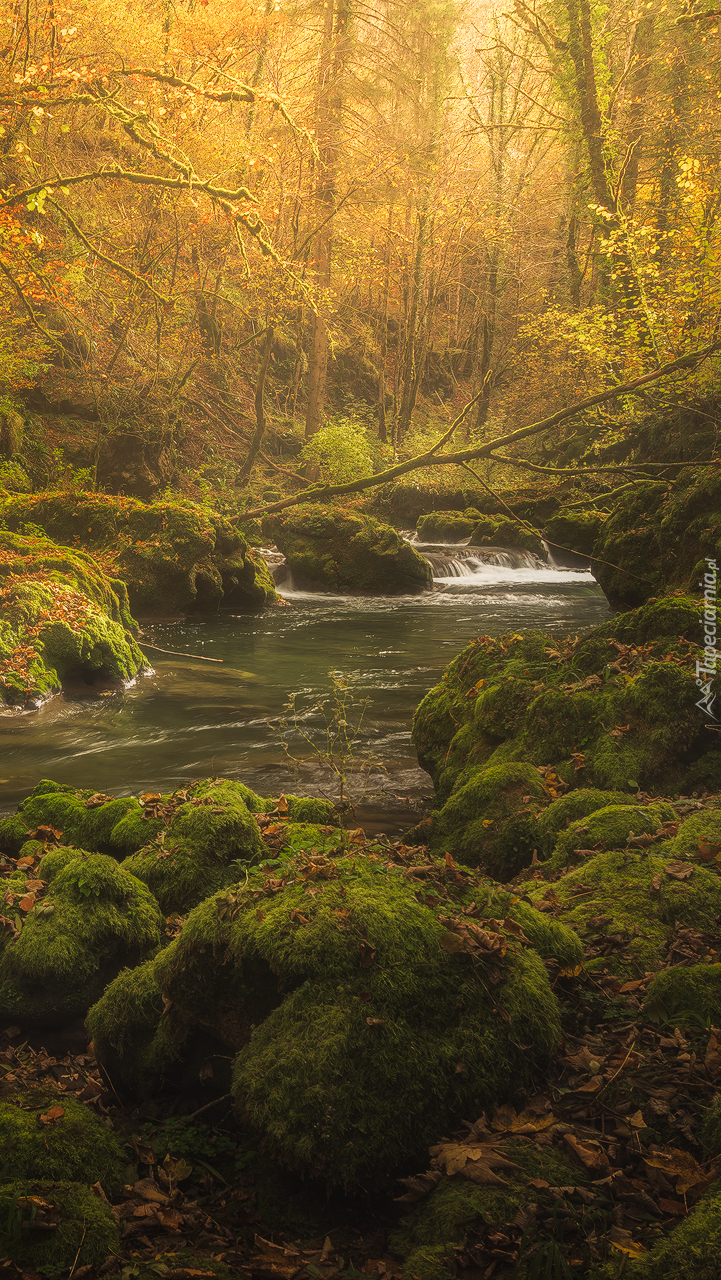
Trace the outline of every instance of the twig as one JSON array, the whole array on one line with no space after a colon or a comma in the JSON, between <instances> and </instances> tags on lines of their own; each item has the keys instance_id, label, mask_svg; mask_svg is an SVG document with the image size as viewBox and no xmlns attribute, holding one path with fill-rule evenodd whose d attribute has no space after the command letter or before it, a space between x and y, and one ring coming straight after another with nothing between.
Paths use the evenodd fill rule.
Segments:
<instances>
[{"instance_id":1,"label":"twig","mask_svg":"<svg viewBox=\"0 0 721 1280\"><path fill-rule=\"evenodd\" d=\"M209 662L222 663L223 659L213 658L182 651L174 651L166 650L143 640L137 640L139 646L163 653L172 656L178 656L187 657Z\"/></svg>"},{"instance_id":2,"label":"twig","mask_svg":"<svg viewBox=\"0 0 721 1280\"><path fill-rule=\"evenodd\" d=\"M87 1231L87 1224L85 1221L80 1244L76 1253L74 1261L69 1274L69 1280L72 1280L82 1247Z\"/></svg>"},{"instance_id":3,"label":"twig","mask_svg":"<svg viewBox=\"0 0 721 1280\"><path fill-rule=\"evenodd\" d=\"M229 1093L213 1100L205 1104L200 1108L184 1118L188 1120L193 1120L213 1107L232 1098L234 1096Z\"/></svg>"}]
</instances>

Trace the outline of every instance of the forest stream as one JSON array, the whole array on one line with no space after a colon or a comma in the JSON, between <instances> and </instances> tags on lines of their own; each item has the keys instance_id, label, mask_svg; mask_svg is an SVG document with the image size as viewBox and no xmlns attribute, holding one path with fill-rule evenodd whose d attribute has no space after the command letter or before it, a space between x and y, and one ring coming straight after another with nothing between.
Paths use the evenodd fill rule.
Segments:
<instances>
[{"instance_id":1,"label":"forest stream","mask_svg":"<svg viewBox=\"0 0 721 1280\"><path fill-rule=\"evenodd\" d=\"M413 711L454 655L475 636L538 628L572 635L607 620L609 604L589 572L545 567L535 557L516 555L521 567L480 561L469 549L465 562L449 550L433 556L436 589L432 594L398 597L348 597L296 592L280 585L288 607L258 613L207 617L176 623L143 623L143 638L151 645L189 653L186 659L147 649L153 669L130 688L107 696L57 696L36 712L0 716L0 810L9 814L41 777L122 796L148 790L168 791L193 779L214 775L237 777L265 796L289 792L337 797L333 779L291 730L290 750L305 760L298 773L289 765L277 728L290 694L296 693L304 728L321 741L321 719L313 704L332 693L329 671L335 670L351 684L356 718L368 698L358 743L358 761L371 755L384 766L371 775L369 792L356 815L369 829L396 835L409 827L432 790L430 779L418 766L410 735ZM222 660L217 663L199 661L191 655Z\"/></svg>"}]
</instances>

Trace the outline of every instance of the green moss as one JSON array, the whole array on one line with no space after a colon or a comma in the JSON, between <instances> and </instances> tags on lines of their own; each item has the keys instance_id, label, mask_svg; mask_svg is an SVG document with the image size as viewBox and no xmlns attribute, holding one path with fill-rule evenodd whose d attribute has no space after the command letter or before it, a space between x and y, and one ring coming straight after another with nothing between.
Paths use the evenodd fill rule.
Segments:
<instances>
[{"instance_id":1,"label":"green moss","mask_svg":"<svg viewBox=\"0 0 721 1280\"><path fill-rule=\"evenodd\" d=\"M163 920L156 903L145 886L121 869L110 857L79 852L70 858L66 849L47 856L55 860L49 890L39 896L34 907L25 914L6 904L5 910L21 926L18 936L6 939L0 960L0 1016L23 1025L57 1026L85 1012L121 966L129 962L137 962L159 945ZM16 892L19 898L26 891L18 884Z\"/></svg>"},{"instance_id":2,"label":"green moss","mask_svg":"<svg viewBox=\"0 0 721 1280\"><path fill-rule=\"evenodd\" d=\"M609 805L623 805L628 799L622 792L612 792L589 788L571 791L553 801L538 817L539 853L547 857L552 853L559 835L572 823L586 817L590 814Z\"/></svg>"},{"instance_id":3,"label":"green moss","mask_svg":"<svg viewBox=\"0 0 721 1280\"><path fill-rule=\"evenodd\" d=\"M708 1107L703 1113L701 1122L698 1131L698 1140L702 1147L713 1157L721 1154L721 1094L717 1093Z\"/></svg>"},{"instance_id":4,"label":"green moss","mask_svg":"<svg viewBox=\"0 0 721 1280\"><path fill-rule=\"evenodd\" d=\"M649 805L612 804L596 809L572 823L558 837L550 858L544 865L544 873L548 875L572 865L579 860L575 850L604 849L624 849L630 837L646 834L653 835L667 822L674 822L676 814L670 803L660 802Z\"/></svg>"},{"instance_id":5,"label":"green moss","mask_svg":"<svg viewBox=\"0 0 721 1280\"><path fill-rule=\"evenodd\" d=\"M533 1200L550 1209L557 1199L557 1186L587 1185L587 1175L577 1162L557 1148L499 1138L498 1147L503 1156L518 1167L500 1169L499 1174L506 1185L479 1185L458 1175L451 1177L443 1176L431 1194L405 1214L391 1238L391 1247L403 1260L404 1280L417 1276L422 1280L431 1280L442 1272L455 1275L452 1263L454 1246L462 1244L468 1231L473 1227L511 1222L531 1197L527 1183L530 1177L549 1183L548 1189L533 1189Z\"/></svg>"},{"instance_id":6,"label":"green moss","mask_svg":"<svg viewBox=\"0 0 721 1280\"><path fill-rule=\"evenodd\" d=\"M297 797L289 794L286 798L290 819L297 823L307 823L322 826L330 824L334 814L334 807L333 802L313 797ZM265 801L264 805L275 806L270 802Z\"/></svg>"},{"instance_id":7,"label":"green moss","mask_svg":"<svg viewBox=\"0 0 721 1280\"><path fill-rule=\"evenodd\" d=\"M125 1080L152 1082L152 1053L166 1074L174 1051L184 1059L197 1034L225 1046L225 1054L240 1051L234 1067L233 1088L242 1113L263 1138L268 1151L294 1169L346 1184L376 1185L406 1160L418 1159L433 1138L470 1109L488 1105L547 1061L559 1034L557 1008L542 961L510 938L498 984L487 983L483 963L440 947L448 928L440 918L450 905L417 900L417 882L409 871L376 858L350 854L332 861L288 863L282 880L251 870L246 885L202 902L189 916L180 935L136 981L124 976L103 995L88 1022L101 1062L109 1048L116 1068L120 1057ZM168 1003L169 1015L158 1017L154 985Z\"/></svg>"},{"instance_id":8,"label":"green moss","mask_svg":"<svg viewBox=\"0 0 721 1280\"><path fill-rule=\"evenodd\" d=\"M718 1280L721 1251L721 1184L716 1182L671 1234L640 1259L631 1263L625 1274L632 1280Z\"/></svg>"},{"instance_id":9,"label":"green moss","mask_svg":"<svg viewBox=\"0 0 721 1280\"><path fill-rule=\"evenodd\" d=\"M433 847L447 849L469 866L481 866L499 880L510 878L521 867L530 863L538 841L536 820L532 811L518 816L516 811L524 806L521 798L527 794L534 808L545 801L546 794L537 769L526 763L510 762L473 771L467 782L460 778L456 788L438 816L433 836Z\"/></svg>"},{"instance_id":10,"label":"green moss","mask_svg":"<svg viewBox=\"0 0 721 1280\"><path fill-rule=\"evenodd\" d=\"M563 511L553 516L546 522L544 531L549 541L560 548L573 551L578 554L590 557L595 543L600 535L606 516L594 510L584 511Z\"/></svg>"},{"instance_id":11,"label":"green moss","mask_svg":"<svg viewBox=\"0 0 721 1280\"><path fill-rule=\"evenodd\" d=\"M74 1266L100 1266L108 1255L120 1253L119 1234L110 1206L85 1185L69 1181L17 1181L0 1185L0 1250L19 1266L43 1269L49 1274L61 1274ZM57 1209L59 1220L56 1230L44 1230L33 1227L32 1196Z\"/></svg>"},{"instance_id":12,"label":"green moss","mask_svg":"<svg viewBox=\"0 0 721 1280\"><path fill-rule=\"evenodd\" d=\"M676 857L681 858L696 857L705 846L718 847L721 853L721 810L708 810L695 814L683 821L676 836L670 844L669 851Z\"/></svg>"},{"instance_id":13,"label":"green moss","mask_svg":"<svg viewBox=\"0 0 721 1280\"><path fill-rule=\"evenodd\" d=\"M0 1181L41 1178L52 1180L64 1178L91 1183L100 1181L106 1194L113 1195L120 1191L128 1161L122 1142L115 1133L104 1126L91 1110L67 1095L61 1096L32 1086L0 1103ZM40 1123L40 1116L58 1105L64 1113L57 1119L44 1125Z\"/></svg>"},{"instance_id":14,"label":"green moss","mask_svg":"<svg viewBox=\"0 0 721 1280\"><path fill-rule=\"evenodd\" d=\"M186 912L205 898L237 879L237 867L231 869L230 864L236 862L251 863L259 859L264 850L257 823L246 807L242 795L247 789L230 780L209 780L196 786L187 802L178 807L168 827L161 830L154 841L123 861L123 869L146 884L155 897L164 913Z\"/></svg>"},{"instance_id":15,"label":"green moss","mask_svg":"<svg viewBox=\"0 0 721 1280\"><path fill-rule=\"evenodd\" d=\"M644 999L643 1010L646 1016L657 1021L673 1021L675 1025L697 1024L718 1026L721 1021L721 963L705 965L677 966L657 974L649 986Z\"/></svg>"},{"instance_id":16,"label":"green moss","mask_svg":"<svg viewBox=\"0 0 721 1280\"><path fill-rule=\"evenodd\" d=\"M479 522L472 532L471 545L477 547L494 546L524 549L545 558L546 553L540 535L517 520L502 515L491 520L487 518Z\"/></svg>"},{"instance_id":17,"label":"green moss","mask_svg":"<svg viewBox=\"0 0 721 1280\"><path fill-rule=\"evenodd\" d=\"M169 1017L164 1017L165 1005L162 993L154 977L154 959L134 968L122 970L107 987L103 996L87 1013L86 1024L98 1060L102 1062L117 1087L126 1086L135 1096L146 1097L166 1081L180 1062L184 1036L177 1026L172 1031Z\"/></svg>"},{"instance_id":18,"label":"green moss","mask_svg":"<svg viewBox=\"0 0 721 1280\"><path fill-rule=\"evenodd\" d=\"M471 515L459 512L449 511L427 513L418 520L416 527L420 540L426 543L460 543L470 538L478 518L474 520Z\"/></svg>"},{"instance_id":19,"label":"green moss","mask_svg":"<svg viewBox=\"0 0 721 1280\"><path fill-rule=\"evenodd\" d=\"M596 935L617 937L617 942L609 954L587 962L590 969L603 965L630 979L659 967L664 947L676 926L686 925L698 930L714 929L721 910L721 883L716 876L702 868L694 867L689 878L681 882L663 873L670 860L662 855L626 850L601 853L584 861L576 870L569 872L550 886L540 881L529 881L518 889L535 905L551 890L558 900L561 920L589 942ZM660 875L660 889L652 888L652 882ZM603 924L594 923L601 916Z\"/></svg>"},{"instance_id":20,"label":"green moss","mask_svg":"<svg viewBox=\"0 0 721 1280\"><path fill-rule=\"evenodd\" d=\"M390 526L366 516L353 515L342 510L318 505L309 505L291 512L264 517L263 534L275 542L285 555L294 581L298 586L357 595L369 594L378 595L417 594L432 589L432 571L426 560Z\"/></svg>"},{"instance_id":21,"label":"green moss","mask_svg":"<svg viewBox=\"0 0 721 1280\"><path fill-rule=\"evenodd\" d=\"M10 530L31 522L39 526L60 543L77 545L79 540L86 549L102 551L105 560L114 558L118 576L126 583L132 610L157 615L159 603L170 616L196 609L207 611L219 608L256 608L278 601L272 579L262 559L249 548L244 538L228 521L192 503L160 501L147 504L131 498L89 493L48 492L29 496L17 495L0 502L0 514Z\"/></svg>"},{"instance_id":22,"label":"green moss","mask_svg":"<svg viewBox=\"0 0 721 1280\"><path fill-rule=\"evenodd\" d=\"M131 632L137 629L129 613L124 585L108 578L87 555L58 546L46 539L26 538L0 529L0 583L3 587L3 616L0 626L0 703L15 706L35 706L69 682L89 687L96 681L127 683L146 664Z\"/></svg>"}]
</instances>

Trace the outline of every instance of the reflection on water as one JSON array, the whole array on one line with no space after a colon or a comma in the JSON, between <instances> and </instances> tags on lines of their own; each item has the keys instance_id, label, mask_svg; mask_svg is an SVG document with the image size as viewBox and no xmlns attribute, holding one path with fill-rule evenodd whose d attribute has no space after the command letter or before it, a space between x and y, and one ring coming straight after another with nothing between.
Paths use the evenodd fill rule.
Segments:
<instances>
[{"instance_id":1,"label":"reflection on water","mask_svg":"<svg viewBox=\"0 0 721 1280\"><path fill-rule=\"evenodd\" d=\"M410 741L411 712L457 651L479 634L536 628L577 632L609 617L608 604L589 573L484 564L471 576L444 578L431 595L397 598L354 598L286 592L287 607L258 614L232 615L145 627L145 639L160 647L224 660L217 665L147 650L154 671L123 692L91 700L59 697L32 714L0 716L0 810L8 812L44 777L120 795L147 789L169 790L191 779L215 774L238 777L268 796L288 789L317 794L328 785L322 770L311 760L294 779L278 739L277 721L290 694L297 693L303 708L330 691L328 672L336 669L350 682L355 697L372 699L363 723L362 744L384 762L388 775L375 780L399 815L431 789L429 779L418 768ZM309 711L305 725L312 733L318 728L318 717Z\"/></svg>"}]
</instances>

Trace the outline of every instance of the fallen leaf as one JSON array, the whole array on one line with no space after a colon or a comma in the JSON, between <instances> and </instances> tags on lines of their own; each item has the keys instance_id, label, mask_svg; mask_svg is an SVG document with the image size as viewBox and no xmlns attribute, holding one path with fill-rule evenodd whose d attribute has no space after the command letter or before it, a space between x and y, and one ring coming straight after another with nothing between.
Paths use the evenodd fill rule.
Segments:
<instances>
[{"instance_id":1,"label":"fallen leaf","mask_svg":"<svg viewBox=\"0 0 721 1280\"><path fill-rule=\"evenodd\" d=\"M632 1239L631 1233L614 1226L610 1226L608 1234L609 1240L613 1247L632 1258L638 1258L647 1252L646 1247Z\"/></svg>"},{"instance_id":2,"label":"fallen leaf","mask_svg":"<svg viewBox=\"0 0 721 1280\"><path fill-rule=\"evenodd\" d=\"M60 1106L54 1106L38 1118L41 1125L46 1125L57 1124L65 1113L65 1109Z\"/></svg>"},{"instance_id":3,"label":"fallen leaf","mask_svg":"<svg viewBox=\"0 0 721 1280\"><path fill-rule=\"evenodd\" d=\"M581 1141L572 1134L566 1132L564 1139L592 1175L602 1176L608 1173L610 1169L610 1163L605 1152L599 1144L588 1141Z\"/></svg>"},{"instance_id":4,"label":"fallen leaf","mask_svg":"<svg viewBox=\"0 0 721 1280\"><path fill-rule=\"evenodd\" d=\"M691 864L682 862L675 862L664 867L664 873L668 876L681 881L689 879L693 871L693 867Z\"/></svg>"},{"instance_id":5,"label":"fallen leaf","mask_svg":"<svg viewBox=\"0 0 721 1280\"><path fill-rule=\"evenodd\" d=\"M676 1178L676 1190L678 1194L683 1194L693 1187L703 1183L709 1183L711 1179L709 1174L703 1171L692 1156L688 1153L674 1148L653 1148L651 1154L644 1156L644 1161L649 1167L661 1170L667 1178Z\"/></svg>"},{"instance_id":6,"label":"fallen leaf","mask_svg":"<svg viewBox=\"0 0 721 1280\"><path fill-rule=\"evenodd\" d=\"M402 1184L408 1188L407 1192L395 1198L396 1202L405 1203L415 1203L423 1199L433 1190L440 1180L442 1175L440 1170L430 1170L422 1174L407 1178L398 1179Z\"/></svg>"},{"instance_id":7,"label":"fallen leaf","mask_svg":"<svg viewBox=\"0 0 721 1280\"><path fill-rule=\"evenodd\" d=\"M434 1167L439 1167L449 1176L458 1173L481 1185L497 1184L508 1185L491 1170L495 1168L516 1168L520 1167L499 1152L495 1144L482 1143L476 1144L450 1143L442 1143L430 1148Z\"/></svg>"}]
</instances>

